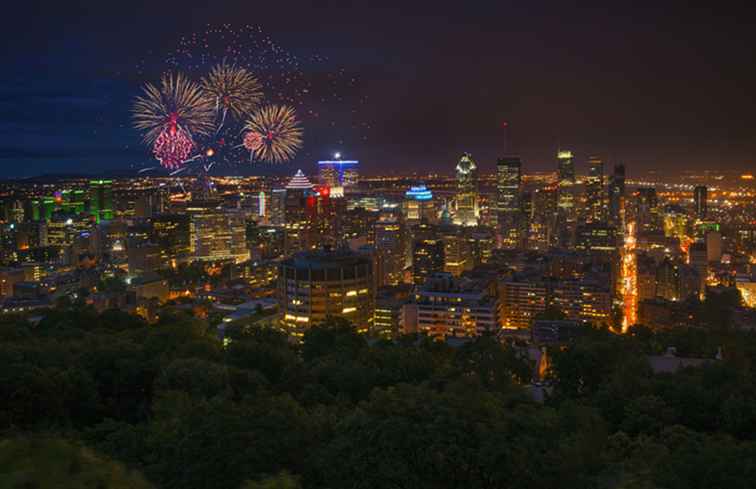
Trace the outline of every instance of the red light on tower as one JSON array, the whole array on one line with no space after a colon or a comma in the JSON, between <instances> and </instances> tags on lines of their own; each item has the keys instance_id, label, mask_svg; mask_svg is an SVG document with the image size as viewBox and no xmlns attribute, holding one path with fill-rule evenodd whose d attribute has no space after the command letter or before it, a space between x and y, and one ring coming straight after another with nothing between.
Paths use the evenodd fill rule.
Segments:
<instances>
[{"instance_id":1,"label":"red light on tower","mask_svg":"<svg viewBox=\"0 0 756 489\"><path fill-rule=\"evenodd\" d=\"M316 204L316 197L311 195L306 198L306 204L308 208L314 208Z\"/></svg>"},{"instance_id":2,"label":"red light on tower","mask_svg":"<svg viewBox=\"0 0 756 489\"><path fill-rule=\"evenodd\" d=\"M319 187L318 192L322 197L327 198L330 196L330 189L328 186L324 186L320 188Z\"/></svg>"}]
</instances>

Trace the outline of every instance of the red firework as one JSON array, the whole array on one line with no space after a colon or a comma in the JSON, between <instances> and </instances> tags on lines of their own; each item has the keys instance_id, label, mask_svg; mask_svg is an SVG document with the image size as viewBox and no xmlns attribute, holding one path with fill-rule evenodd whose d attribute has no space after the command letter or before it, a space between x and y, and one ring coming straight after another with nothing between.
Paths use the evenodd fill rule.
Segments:
<instances>
[{"instance_id":1,"label":"red firework","mask_svg":"<svg viewBox=\"0 0 756 489\"><path fill-rule=\"evenodd\" d=\"M249 131L245 136L243 142L244 147L251 152L253 152L260 148L263 143L263 139L261 135L255 132Z\"/></svg>"},{"instance_id":2,"label":"red firework","mask_svg":"<svg viewBox=\"0 0 756 489\"><path fill-rule=\"evenodd\" d=\"M153 153L155 158L159 160L162 166L168 169L177 169L188 159L194 147L194 143L190 137L183 131L172 125L170 128L162 131L157 138L153 146Z\"/></svg>"}]
</instances>

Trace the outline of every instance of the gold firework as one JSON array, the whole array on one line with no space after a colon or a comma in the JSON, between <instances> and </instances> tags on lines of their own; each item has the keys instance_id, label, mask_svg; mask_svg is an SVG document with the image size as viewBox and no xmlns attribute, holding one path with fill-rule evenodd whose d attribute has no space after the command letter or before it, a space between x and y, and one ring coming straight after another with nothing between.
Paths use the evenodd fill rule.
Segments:
<instances>
[{"instance_id":1,"label":"gold firework","mask_svg":"<svg viewBox=\"0 0 756 489\"><path fill-rule=\"evenodd\" d=\"M172 132L181 131L186 133L190 138L194 135L208 135L213 131L215 114L214 109L214 100L204 93L200 85L190 80L180 73L167 73L162 77L160 87L147 82L144 86L143 95L136 97L133 108L133 116L134 126L138 129L144 131L144 139L146 143L153 143L162 132L166 130Z\"/></svg>"},{"instance_id":2,"label":"gold firework","mask_svg":"<svg viewBox=\"0 0 756 489\"><path fill-rule=\"evenodd\" d=\"M242 118L252 113L259 105L263 98L262 86L254 75L244 68L223 61L212 69L208 76L201 81L204 91L215 100L216 108L224 110L224 117L226 111L230 111L237 119Z\"/></svg>"},{"instance_id":3,"label":"gold firework","mask_svg":"<svg viewBox=\"0 0 756 489\"><path fill-rule=\"evenodd\" d=\"M259 136L255 138L259 143L248 147L253 158L272 163L280 163L292 159L303 143L303 130L293 108L285 105L267 105L255 112L246 124L244 129L249 137L250 133Z\"/></svg>"}]
</instances>

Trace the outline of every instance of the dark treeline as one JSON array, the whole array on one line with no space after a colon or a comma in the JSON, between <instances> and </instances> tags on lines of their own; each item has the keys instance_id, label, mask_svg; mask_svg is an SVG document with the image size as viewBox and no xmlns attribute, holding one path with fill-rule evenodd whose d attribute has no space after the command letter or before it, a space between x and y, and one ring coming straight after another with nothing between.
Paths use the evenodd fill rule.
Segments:
<instances>
[{"instance_id":1,"label":"dark treeline","mask_svg":"<svg viewBox=\"0 0 756 489\"><path fill-rule=\"evenodd\" d=\"M350 325L336 321L310 329L299 347L274 330L230 327L231 342L225 348L204 322L187 316L164 315L155 326L115 310L99 315L87 307L71 306L50 311L35 327L20 318L2 318L0 338L0 487L149 487L170 489L309 488L623 488L627 489L752 488L756 479L756 337L738 332L693 329L661 334L639 328L622 337L602 330L591 330L567 347L549 351L553 391L543 404L534 402L528 388L533 369L520 348L486 336L456 349L419 338L405 338L393 343L369 340L352 332ZM673 373L653 373L646 355L661 353L673 344L681 355L714 357L719 350L723 359Z\"/></svg>"}]
</instances>

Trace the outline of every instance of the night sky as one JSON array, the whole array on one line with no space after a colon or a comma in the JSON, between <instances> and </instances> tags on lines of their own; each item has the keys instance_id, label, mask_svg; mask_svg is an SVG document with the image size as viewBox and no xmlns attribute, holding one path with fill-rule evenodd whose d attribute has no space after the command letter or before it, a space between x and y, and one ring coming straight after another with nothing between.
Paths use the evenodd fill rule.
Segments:
<instances>
[{"instance_id":1,"label":"night sky","mask_svg":"<svg viewBox=\"0 0 756 489\"><path fill-rule=\"evenodd\" d=\"M183 36L220 24L257 24L284 49L303 59L322 57L320 62L303 64L305 74L335 101L320 104L318 120L305 120L305 149L288 167L313 171L314 161L338 150L363 162L363 172L426 170L451 171L460 152L469 151L485 170L493 169L496 156L505 150L502 123L509 120L512 140L523 157L526 172L552 170L557 146L575 150L581 167L588 153L601 153L611 162L627 164L631 177L652 168L672 174L682 169L747 169L756 167L755 31L746 12L731 9L699 10L679 5L641 7L634 3L597 9L577 8L570 2L435 2L392 7L381 1L379 7L333 2L242 2L78 2L16 2L3 6L2 51L3 75L0 81L0 160L5 178L46 173L94 172L151 166L151 156L130 124L130 103L143 81L155 81L166 67L165 58ZM352 82L329 89L328 72Z\"/></svg>"}]
</instances>

